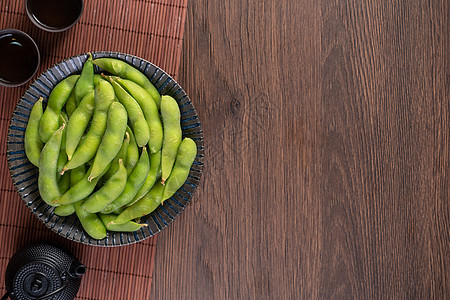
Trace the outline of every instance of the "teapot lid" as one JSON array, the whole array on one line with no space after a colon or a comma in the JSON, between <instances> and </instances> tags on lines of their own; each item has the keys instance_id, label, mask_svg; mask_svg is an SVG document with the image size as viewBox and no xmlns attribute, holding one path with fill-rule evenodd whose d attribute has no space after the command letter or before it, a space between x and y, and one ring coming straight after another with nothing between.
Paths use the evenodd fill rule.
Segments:
<instances>
[{"instance_id":1,"label":"teapot lid","mask_svg":"<svg viewBox=\"0 0 450 300\"><path fill-rule=\"evenodd\" d=\"M15 298L20 299L34 299L43 297L48 298L50 293L54 294L55 291L60 291L67 286L67 279L64 273L61 277L57 270L46 264L41 262L32 262L22 267L14 276L12 291Z\"/></svg>"}]
</instances>

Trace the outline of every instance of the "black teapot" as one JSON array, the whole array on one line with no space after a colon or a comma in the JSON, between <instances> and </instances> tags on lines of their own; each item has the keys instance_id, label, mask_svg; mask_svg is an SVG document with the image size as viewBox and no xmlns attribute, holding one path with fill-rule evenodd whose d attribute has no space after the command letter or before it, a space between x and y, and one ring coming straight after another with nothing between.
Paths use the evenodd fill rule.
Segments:
<instances>
[{"instance_id":1,"label":"black teapot","mask_svg":"<svg viewBox=\"0 0 450 300\"><path fill-rule=\"evenodd\" d=\"M13 255L8 264L5 275L5 282L7 294L0 299L7 299L8 295L12 299L23 300L21 299L38 300L42 299L53 300L57 300L74 299L78 291L81 281L81 277L86 271L86 267L82 264L71 254L67 250L56 244L40 242L29 246L22 249Z\"/></svg>"}]
</instances>

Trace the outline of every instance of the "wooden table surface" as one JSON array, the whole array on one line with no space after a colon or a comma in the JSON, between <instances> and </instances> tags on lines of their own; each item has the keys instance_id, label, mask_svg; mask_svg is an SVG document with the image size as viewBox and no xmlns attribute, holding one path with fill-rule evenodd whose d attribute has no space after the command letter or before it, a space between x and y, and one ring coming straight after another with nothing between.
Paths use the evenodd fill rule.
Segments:
<instances>
[{"instance_id":1,"label":"wooden table surface","mask_svg":"<svg viewBox=\"0 0 450 300\"><path fill-rule=\"evenodd\" d=\"M200 187L193 201L173 224L159 234L151 299L450 299L450 290L449 125L449 54L449 2L444 0L418 1L286 0L210 1L190 0L189 4L179 81L186 89L198 110L205 134L205 168Z\"/></svg>"}]
</instances>

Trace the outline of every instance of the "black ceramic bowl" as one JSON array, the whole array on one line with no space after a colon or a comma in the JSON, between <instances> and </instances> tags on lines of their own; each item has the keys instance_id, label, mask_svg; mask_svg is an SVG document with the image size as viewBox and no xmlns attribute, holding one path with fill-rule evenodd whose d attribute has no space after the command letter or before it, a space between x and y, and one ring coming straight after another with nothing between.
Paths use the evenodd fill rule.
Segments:
<instances>
[{"instance_id":1,"label":"black ceramic bowl","mask_svg":"<svg viewBox=\"0 0 450 300\"><path fill-rule=\"evenodd\" d=\"M37 218L53 231L68 239L85 244L99 246L118 246L130 244L141 241L156 234L170 224L184 209L191 200L199 183L203 167L204 153L203 134L201 125L196 111L191 101L179 84L164 71L146 60L130 55L121 53L104 51L92 53L94 59L102 57L113 57L127 62L144 73L162 94L170 95L176 99L180 108L183 137L190 137L196 142L198 150L197 156L192 166L187 180L174 196L167 200L152 213L142 218L141 221L149 225L133 233L120 233L108 232L107 238L100 240L93 239L85 233L78 219L75 214L67 217L60 217L54 214L54 208L48 205L41 199L38 188L38 168L31 164L25 154L24 147L24 133L33 104L42 96L45 104L52 89L60 81L70 75L80 73L84 62L89 58L87 54L78 55L67 59L50 68L40 75L36 80L26 91L17 104L10 121L7 139L7 157L9 168L14 185L25 204Z\"/></svg>"}]
</instances>

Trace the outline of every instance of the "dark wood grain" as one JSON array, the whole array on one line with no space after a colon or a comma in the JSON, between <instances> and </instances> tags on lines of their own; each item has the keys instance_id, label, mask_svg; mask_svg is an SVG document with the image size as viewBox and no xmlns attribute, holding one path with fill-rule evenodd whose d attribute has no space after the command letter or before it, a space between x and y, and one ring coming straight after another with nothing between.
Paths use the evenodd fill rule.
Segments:
<instances>
[{"instance_id":1,"label":"dark wood grain","mask_svg":"<svg viewBox=\"0 0 450 300\"><path fill-rule=\"evenodd\" d=\"M189 0L180 82L186 89L198 110L205 134L205 168L201 186L193 202L171 227L159 235L151 299L447 299L450 295L449 133L449 68L449 1L305 1L248 1Z\"/></svg>"}]
</instances>

